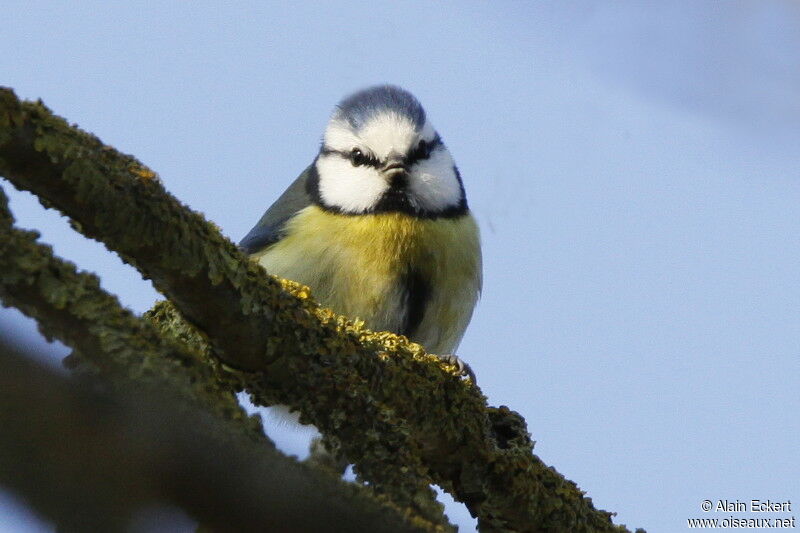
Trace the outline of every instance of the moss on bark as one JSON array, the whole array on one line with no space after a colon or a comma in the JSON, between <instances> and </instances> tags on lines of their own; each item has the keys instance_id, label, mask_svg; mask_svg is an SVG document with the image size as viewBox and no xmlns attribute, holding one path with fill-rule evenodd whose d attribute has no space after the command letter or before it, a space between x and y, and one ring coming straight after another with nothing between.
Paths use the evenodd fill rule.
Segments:
<instances>
[{"instance_id":1,"label":"moss on bark","mask_svg":"<svg viewBox=\"0 0 800 533\"><path fill-rule=\"evenodd\" d=\"M164 190L154 173L131 157L118 152L52 114L40 103L21 103L10 90L0 91L0 173L73 219L77 230L104 243L151 280L189 324L182 325L178 315L164 307L151 315L162 331L220 359L260 404L284 403L301 412L302 419L320 428L334 449L340 448L356 466L357 473L389 498L423 516L435 516L427 483L434 482L466 504L482 531L628 531L612 523L610 513L599 511L577 486L537 459L523 419L505 407L490 408L477 387L418 345L391 333L373 332L316 304L305 287L269 276L261 267L248 260L216 227L178 202Z\"/></svg>"}]
</instances>

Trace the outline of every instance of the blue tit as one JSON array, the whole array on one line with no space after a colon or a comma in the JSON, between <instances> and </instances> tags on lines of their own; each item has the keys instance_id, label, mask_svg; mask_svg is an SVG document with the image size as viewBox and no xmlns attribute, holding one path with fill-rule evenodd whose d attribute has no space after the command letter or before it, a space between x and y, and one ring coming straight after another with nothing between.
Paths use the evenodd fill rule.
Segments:
<instances>
[{"instance_id":1,"label":"blue tit","mask_svg":"<svg viewBox=\"0 0 800 533\"><path fill-rule=\"evenodd\" d=\"M239 244L270 273L308 285L317 301L341 314L360 319L372 330L397 332L459 367L462 373L471 373L468 366L453 355L468 325L481 289L481 255L478 225L469 211L461 176L446 146L427 118L425 110L412 94L396 86L384 85L362 90L345 98L337 106L328 122L317 157L277 200Z\"/></svg>"}]
</instances>

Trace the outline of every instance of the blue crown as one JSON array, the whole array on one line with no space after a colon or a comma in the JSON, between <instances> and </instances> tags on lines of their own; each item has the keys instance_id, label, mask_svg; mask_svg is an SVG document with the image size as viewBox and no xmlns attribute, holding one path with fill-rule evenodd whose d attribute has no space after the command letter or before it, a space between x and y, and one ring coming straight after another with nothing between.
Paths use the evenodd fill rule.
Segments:
<instances>
[{"instance_id":1,"label":"blue crown","mask_svg":"<svg viewBox=\"0 0 800 533\"><path fill-rule=\"evenodd\" d=\"M343 99L338 105L334 115L334 119L346 120L355 131L361 129L372 117L382 112L393 112L406 117L412 122L417 130L422 129L426 119L425 111L417 99L409 92L396 86L388 85L380 85L359 91Z\"/></svg>"}]
</instances>

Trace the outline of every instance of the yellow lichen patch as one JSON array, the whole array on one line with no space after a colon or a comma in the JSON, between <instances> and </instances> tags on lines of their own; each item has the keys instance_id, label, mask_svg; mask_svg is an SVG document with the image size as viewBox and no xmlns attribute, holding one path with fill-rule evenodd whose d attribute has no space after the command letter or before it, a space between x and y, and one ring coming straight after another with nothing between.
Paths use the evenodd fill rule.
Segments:
<instances>
[{"instance_id":1,"label":"yellow lichen patch","mask_svg":"<svg viewBox=\"0 0 800 533\"><path fill-rule=\"evenodd\" d=\"M302 300L307 300L311 298L311 289L307 286L294 281L276 276L273 276L281 285L284 290Z\"/></svg>"},{"instance_id":2,"label":"yellow lichen patch","mask_svg":"<svg viewBox=\"0 0 800 533\"><path fill-rule=\"evenodd\" d=\"M144 166L139 164L134 163L129 166L129 171L140 179L145 180L151 180L160 181L158 174L148 168Z\"/></svg>"}]
</instances>

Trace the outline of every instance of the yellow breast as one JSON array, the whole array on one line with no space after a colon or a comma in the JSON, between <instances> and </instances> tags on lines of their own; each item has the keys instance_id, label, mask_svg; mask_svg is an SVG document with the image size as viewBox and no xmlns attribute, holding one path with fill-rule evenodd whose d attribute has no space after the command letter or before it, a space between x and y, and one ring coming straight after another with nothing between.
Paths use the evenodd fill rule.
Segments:
<instances>
[{"instance_id":1,"label":"yellow breast","mask_svg":"<svg viewBox=\"0 0 800 533\"><path fill-rule=\"evenodd\" d=\"M288 222L285 237L270 247L254 256L270 273L308 285L319 302L346 316L363 319L370 329L399 331L407 303L402 280L409 269L414 269L428 282L430 293L422 322L411 339L435 353L453 353L469 321L480 290L481 278L481 263L478 228L470 214L455 218L423 219L399 213L387 213L353 216L334 213L309 205Z\"/></svg>"}]
</instances>

